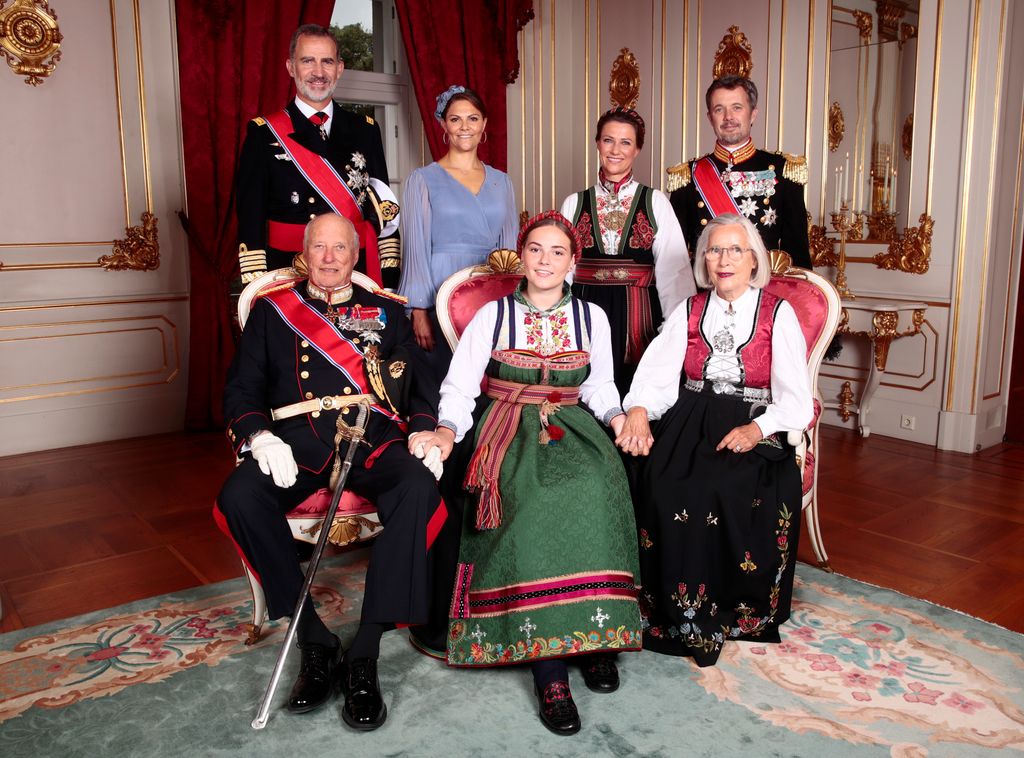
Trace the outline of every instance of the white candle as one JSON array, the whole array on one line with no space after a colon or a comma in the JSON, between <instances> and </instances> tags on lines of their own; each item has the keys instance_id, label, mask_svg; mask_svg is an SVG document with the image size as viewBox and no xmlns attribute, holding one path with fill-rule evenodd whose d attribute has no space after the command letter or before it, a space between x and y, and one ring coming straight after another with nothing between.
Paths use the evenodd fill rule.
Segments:
<instances>
[{"instance_id":1,"label":"white candle","mask_svg":"<svg viewBox=\"0 0 1024 758\"><path fill-rule=\"evenodd\" d=\"M838 213L840 206L841 180L840 178L841 174L841 167L836 167L834 174L835 181L834 182L834 212Z\"/></svg>"},{"instance_id":2,"label":"white candle","mask_svg":"<svg viewBox=\"0 0 1024 758\"><path fill-rule=\"evenodd\" d=\"M891 208L895 209L897 201L897 178L898 180L897 170L894 168L892 172L892 178L891 189L892 197Z\"/></svg>"},{"instance_id":3,"label":"white candle","mask_svg":"<svg viewBox=\"0 0 1024 758\"><path fill-rule=\"evenodd\" d=\"M844 171L844 184L843 199L844 203L848 203L850 197L849 194L849 177L850 173L849 166L849 153L847 152L845 156Z\"/></svg>"}]
</instances>

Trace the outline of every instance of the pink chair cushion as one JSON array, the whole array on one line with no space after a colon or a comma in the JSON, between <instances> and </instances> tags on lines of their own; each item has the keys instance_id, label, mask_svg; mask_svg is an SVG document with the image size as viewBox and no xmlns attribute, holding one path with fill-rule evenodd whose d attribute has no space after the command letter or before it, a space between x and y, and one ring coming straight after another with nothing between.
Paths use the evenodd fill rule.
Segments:
<instances>
[{"instance_id":1,"label":"pink chair cushion","mask_svg":"<svg viewBox=\"0 0 1024 758\"><path fill-rule=\"evenodd\" d=\"M451 294L447 306L449 317L459 337L480 308L488 302L499 299L511 293L522 279L522 274L493 274L491 275L475 276L459 284Z\"/></svg>"},{"instance_id":2,"label":"pink chair cushion","mask_svg":"<svg viewBox=\"0 0 1024 758\"><path fill-rule=\"evenodd\" d=\"M823 292L806 280L796 278L773 276L765 289L775 295L785 299L793 308L803 331L807 347L808 357L820 338L826 321L828 304Z\"/></svg>"},{"instance_id":3,"label":"pink chair cushion","mask_svg":"<svg viewBox=\"0 0 1024 758\"><path fill-rule=\"evenodd\" d=\"M802 490L802 494L805 495L812 491L814 480L814 472L815 460L813 452L808 448L805 454L805 459L803 471Z\"/></svg>"},{"instance_id":4,"label":"pink chair cushion","mask_svg":"<svg viewBox=\"0 0 1024 758\"><path fill-rule=\"evenodd\" d=\"M307 498L287 514L286 518L312 518L325 516L330 505L331 497L331 490L322 487ZM372 502L346 489L342 495L338 510L338 515L363 515L376 512L376 509Z\"/></svg>"}]
</instances>

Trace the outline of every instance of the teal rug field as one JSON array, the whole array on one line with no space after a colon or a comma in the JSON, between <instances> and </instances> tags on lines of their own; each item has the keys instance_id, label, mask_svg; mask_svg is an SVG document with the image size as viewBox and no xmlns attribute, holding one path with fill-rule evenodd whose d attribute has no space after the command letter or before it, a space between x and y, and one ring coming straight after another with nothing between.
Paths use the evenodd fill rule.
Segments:
<instances>
[{"instance_id":1,"label":"teal rug field","mask_svg":"<svg viewBox=\"0 0 1024 758\"><path fill-rule=\"evenodd\" d=\"M622 688L612 695L591 694L573 671L574 692L584 724L581 734L566 739L549 734L538 721L528 669L453 670L414 651L402 630L384 636L380 673L390 716L382 729L364 735L343 726L337 701L312 714L293 716L281 708L299 659L292 655L266 730L249 728L285 630L272 624L256 647L244 646L251 601L243 579L162 597L0 636L0 756L279 756L317 754L459 756L493 755L622 756L995 756L1024 752L1024 637L949 610L799 564L793 619L784 627L782 644L731 643L714 668L699 669L686 661L645 652L621 655ZM343 638L354 633L365 563L359 552L348 563L337 560L321 570L315 597Z\"/></svg>"}]
</instances>

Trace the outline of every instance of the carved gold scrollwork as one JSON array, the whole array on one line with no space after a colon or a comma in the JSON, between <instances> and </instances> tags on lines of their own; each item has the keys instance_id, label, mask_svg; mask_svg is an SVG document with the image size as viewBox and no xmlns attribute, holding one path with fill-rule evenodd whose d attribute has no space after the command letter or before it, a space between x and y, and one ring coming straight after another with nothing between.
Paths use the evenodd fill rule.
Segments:
<instances>
[{"instance_id":1,"label":"carved gold scrollwork","mask_svg":"<svg viewBox=\"0 0 1024 758\"><path fill-rule=\"evenodd\" d=\"M917 26L907 23L902 23L900 29L899 45L901 46L909 40L917 37L918 30Z\"/></svg>"},{"instance_id":2,"label":"carved gold scrollwork","mask_svg":"<svg viewBox=\"0 0 1024 758\"><path fill-rule=\"evenodd\" d=\"M812 264L814 266L835 266L838 262L838 258L834 250L835 239L826 236L826 230L824 226L812 225L809 230L809 241Z\"/></svg>"},{"instance_id":3,"label":"carved gold scrollwork","mask_svg":"<svg viewBox=\"0 0 1024 758\"><path fill-rule=\"evenodd\" d=\"M876 255L873 260L878 267L887 270L897 270L909 273L923 274L929 271L932 235L934 220L926 213L921 213L918 227L908 227L902 236L896 238L890 243L887 251Z\"/></svg>"},{"instance_id":4,"label":"carved gold scrollwork","mask_svg":"<svg viewBox=\"0 0 1024 758\"><path fill-rule=\"evenodd\" d=\"M829 110L828 131L828 142L830 152L835 152L842 142L845 132L845 121L843 112L839 102L834 100Z\"/></svg>"},{"instance_id":5,"label":"carved gold scrollwork","mask_svg":"<svg viewBox=\"0 0 1024 758\"><path fill-rule=\"evenodd\" d=\"M907 10L906 6L902 0L877 0L876 6L879 24L878 32L880 41L892 41L898 39L899 25Z\"/></svg>"},{"instance_id":6,"label":"carved gold scrollwork","mask_svg":"<svg viewBox=\"0 0 1024 758\"><path fill-rule=\"evenodd\" d=\"M26 75L25 82L33 86L41 84L54 70L61 57L60 44L63 37L58 27L56 13L50 10L46 0L14 0L10 6L2 8L6 1L0 0L0 53L16 75Z\"/></svg>"},{"instance_id":7,"label":"carved gold scrollwork","mask_svg":"<svg viewBox=\"0 0 1024 758\"><path fill-rule=\"evenodd\" d=\"M867 12L858 10L853 10L852 14L858 27L861 46L870 44L873 25L873 19L871 14Z\"/></svg>"},{"instance_id":8,"label":"carved gold scrollwork","mask_svg":"<svg viewBox=\"0 0 1024 758\"><path fill-rule=\"evenodd\" d=\"M911 160L913 136L913 112L908 114L903 125L901 137L901 145L904 157L907 161Z\"/></svg>"},{"instance_id":9,"label":"carved gold scrollwork","mask_svg":"<svg viewBox=\"0 0 1024 758\"><path fill-rule=\"evenodd\" d=\"M521 270L521 262L519 256L515 251L508 249L496 249L489 254L486 263L474 268L474 272L493 274L506 274L519 273Z\"/></svg>"},{"instance_id":10,"label":"carved gold scrollwork","mask_svg":"<svg viewBox=\"0 0 1024 758\"><path fill-rule=\"evenodd\" d=\"M612 105L622 107L635 108L640 92L640 70L634 54L627 48L622 48L619 55L615 60L612 65L609 83L609 92Z\"/></svg>"},{"instance_id":11,"label":"carved gold scrollwork","mask_svg":"<svg viewBox=\"0 0 1024 758\"><path fill-rule=\"evenodd\" d=\"M141 215L142 226L126 227L126 239L114 241L112 254L99 257L98 263L106 270L133 270L146 271L158 269L160 263L157 224L158 220L155 215L147 211Z\"/></svg>"},{"instance_id":12,"label":"carved gold scrollwork","mask_svg":"<svg viewBox=\"0 0 1024 758\"><path fill-rule=\"evenodd\" d=\"M728 28L728 32L722 39L716 52L713 67L713 77L717 79L728 74L748 78L753 68L752 48L744 33L734 24Z\"/></svg>"}]
</instances>

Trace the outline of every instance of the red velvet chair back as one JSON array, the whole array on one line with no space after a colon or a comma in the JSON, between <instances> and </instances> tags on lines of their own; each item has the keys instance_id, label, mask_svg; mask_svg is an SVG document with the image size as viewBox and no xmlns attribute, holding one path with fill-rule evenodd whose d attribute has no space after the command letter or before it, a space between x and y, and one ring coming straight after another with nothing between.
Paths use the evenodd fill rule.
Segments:
<instances>
[{"instance_id":1,"label":"red velvet chair back","mask_svg":"<svg viewBox=\"0 0 1024 758\"><path fill-rule=\"evenodd\" d=\"M465 328L482 306L491 301L499 299L513 292L523 277L518 256L512 250L496 250L490 254L485 264L460 270L448 278L439 289L436 300L437 317L443 332L452 350L456 347Z\"/></svg>"}]
</instances>

